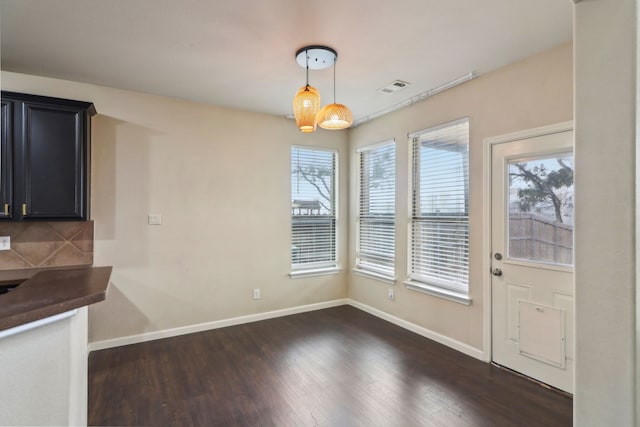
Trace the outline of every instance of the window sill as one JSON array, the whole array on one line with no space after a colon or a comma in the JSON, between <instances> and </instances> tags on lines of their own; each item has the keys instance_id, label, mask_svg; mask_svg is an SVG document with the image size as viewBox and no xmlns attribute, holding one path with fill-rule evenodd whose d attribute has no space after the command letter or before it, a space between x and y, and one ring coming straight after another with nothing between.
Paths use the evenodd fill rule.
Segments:
<instances>
[{"instance_id":1,"label":"window sill","mask_svg":"<svg viewBox=\"0 0 640 427\"><path fill-rule=\"evenodd\" d=\"M469 306L472 302L471 298L467 295L462 293L449 290L437 287L420 282L409 280L404 282L403 282L408 289L424 293L458 303Z\"/></svg>"},{"instance_id":2,"label":"window sill","mask_svg":"<svg viewBox=\"0 0 640 427\"><path fill-rule=\"evenodd\" d=\"M384 282L390 284L395 285L396 281L396 278L379 273L371 271L358 268L353 268L352 271L358 275L370 278Z\"/></svg>"},{"instance_id":3,"label":"window sill","mask_svg":"<svg viewBox=\"0 0 640 427\"><path fill-rule=\"evenodd\" d=\"M288 276L293 279L298 278L318 276L336 274L342 271L342 269L338 267L331 267L327 268L311 269L291 271Z\"/></svg>"}]
</instances>

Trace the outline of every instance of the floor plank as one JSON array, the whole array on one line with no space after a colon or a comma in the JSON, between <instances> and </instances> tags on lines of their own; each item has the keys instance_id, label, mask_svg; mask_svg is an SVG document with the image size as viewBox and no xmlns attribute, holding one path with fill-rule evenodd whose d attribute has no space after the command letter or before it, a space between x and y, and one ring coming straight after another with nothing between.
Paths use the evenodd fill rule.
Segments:
<instances>
[{"instance_id":1,"label":"floor plank","mask_svg":"<svg viewBox=\"0 0 640 427\"><path fill-rule=\"evenodd\" d=\"M572 426L572 399L513 374L467 356L349 306L333 308L133 345L92 352L89 358L89 425L274 426Z\"/></svg>"}]
</instances>

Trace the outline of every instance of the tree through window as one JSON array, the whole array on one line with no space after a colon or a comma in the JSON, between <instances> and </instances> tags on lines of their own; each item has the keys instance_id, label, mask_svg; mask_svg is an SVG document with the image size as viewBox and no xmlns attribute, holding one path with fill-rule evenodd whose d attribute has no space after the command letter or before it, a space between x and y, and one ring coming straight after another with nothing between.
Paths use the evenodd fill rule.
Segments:
<instances>
[{"instance_id":1,"label":"tree through window","mask_svg":"<svg viewBox=\"0 0 640 427\"><path fill-rule=\"evenodd\" d=\"M510 161L508 166L509 180L509 242L508 253L510 258L565 265L573 265L573 237L574 185L573 155L569 153L533 159L517 159Z\"/></svg>"},{"instance_id":2,"label":"tree through window","mask_svg":"<svg viewBox=\"0 0 640 427\"><path fill-rule=\"evenodd\" d=\"M337 152L328 150L306 148L293 146L291 152L291 207L292 229L291 261L293 270L335 267L337 262L336 245L336 174Z\"/></svg>"}]
</instances>

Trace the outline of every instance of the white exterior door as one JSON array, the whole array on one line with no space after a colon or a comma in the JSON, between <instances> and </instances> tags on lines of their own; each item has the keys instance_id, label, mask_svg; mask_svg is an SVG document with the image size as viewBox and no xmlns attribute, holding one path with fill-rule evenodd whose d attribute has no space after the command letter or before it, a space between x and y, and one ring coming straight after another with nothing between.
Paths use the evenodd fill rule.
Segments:
<instances>
[{"instance_id":1,"label":"white exterior door","mask_svg":"<svg viewBox=\"0 0 640 427\"><path fill-rule=\"evenodd\" d=\"M556 127L548 129L541 135L535 129L531 135L520 133L517 139L491 144L491 237L492 359L496 363L573 394L574 346L573 221L573 132Z\"/></svg>"}]
</instances>

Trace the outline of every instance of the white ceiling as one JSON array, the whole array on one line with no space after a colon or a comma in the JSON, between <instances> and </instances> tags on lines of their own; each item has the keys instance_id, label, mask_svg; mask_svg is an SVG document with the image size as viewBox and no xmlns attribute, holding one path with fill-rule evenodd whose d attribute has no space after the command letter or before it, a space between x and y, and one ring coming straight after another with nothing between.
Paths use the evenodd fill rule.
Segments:
<instances>
[{"instance_id":1,"label":"white ceiling","mask_svg":"<svg viewBox=\"0 0 640 427\"><path fill-rule=\"evenodd\" d=\"M327 45L337 50L337 101L350 107L356 120L371 115L472 71L481 74L572 39L572 5L567 0L268 0L0 0L1 66L3 70L51 77L170 96L216 105L284 116L292 113L291 100L298 88L304 85L305 74L294 58L297 48L311 44ZM310 83L321 91L324 104L332 101L332 68L310 72ZM408 81L413 85L392 95L380 94L376 90L397 79Z\"/></svg>"}]
</instances>

